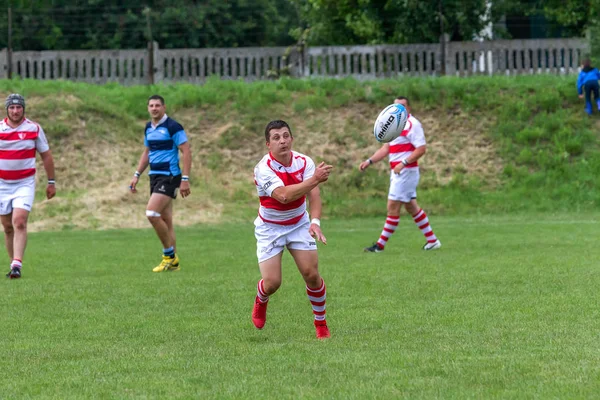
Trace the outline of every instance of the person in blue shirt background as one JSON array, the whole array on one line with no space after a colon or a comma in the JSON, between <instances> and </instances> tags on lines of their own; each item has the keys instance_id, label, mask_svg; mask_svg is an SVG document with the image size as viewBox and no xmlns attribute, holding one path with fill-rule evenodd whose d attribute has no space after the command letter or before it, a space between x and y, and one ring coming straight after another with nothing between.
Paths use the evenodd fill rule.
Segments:
<instances>
[{"instance_id":1,"label":"person in blue shirt background","mask_svg":"<svg viewBox=\"0 0 600 400\"><path fill-rule=\"evenodd\" d=\"M176 121L167 116L164 98L158 95L152 95L148 101L148 109L151 119L146 125L145 130L144 143L145 147L129 187L132 193L137 193L136 187L141 173L150 165L150 197L146 210L146 215L156 232L163 246L163 258L160 264L154 268L152 272L178 271L180 267L179 259L176 253L175 236L172 218L173 214L172 200L176 198L178 190L185 199L190 193L189 176L192 162L190 146L184 128ZM183 172L179 167L179 150L183 156Z\"/></svg>"},{"instance_id":2,"label":"person in blue shirt background","mask_svg":"<svg viewBox=\"0 0 600 400\"><path fill-rule=\"evenodd\" d=\"M600 112L600 86L598 81L600 80L600 72L597 68L591 67L591 59L585 59L584 61L582 70L579 75L577 82L577 89L579 98L583 98L585 93L585 110L590 116L593 112L592 93L593 93L597 108Z\"/></svg>"}]
</instances>

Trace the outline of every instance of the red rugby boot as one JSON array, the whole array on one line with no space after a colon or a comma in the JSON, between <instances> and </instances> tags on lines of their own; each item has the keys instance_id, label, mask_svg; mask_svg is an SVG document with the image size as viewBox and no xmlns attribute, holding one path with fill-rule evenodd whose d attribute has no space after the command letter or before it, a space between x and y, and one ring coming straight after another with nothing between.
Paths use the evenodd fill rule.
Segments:
<instances>
[{"instance_id":1,"label":"red rugby boot","mask_svg":"<svg viewBox=\"0 0 600 400\"><path fill-rule=\"evenodd\" d=\"M314 323L316 330L316 335L317 339L326 339L331 337L331 335L328 327L327 326L326 320L318 321L320 320L315 320Z\"/></svg>"},{"instance_id":2,"label":"red rugby boot","mask_svg":"<svg viewBox=\"0 0 600 400\"><path fill-rule=\"evenodd\" d=\"M268 303L268 301L264 303L260 303L258 296L255 299L254 307L252 313L252 320L254 324L257 329L261 329L264 327L266 320L266 314Z\"/></svg>"}]
</instances>

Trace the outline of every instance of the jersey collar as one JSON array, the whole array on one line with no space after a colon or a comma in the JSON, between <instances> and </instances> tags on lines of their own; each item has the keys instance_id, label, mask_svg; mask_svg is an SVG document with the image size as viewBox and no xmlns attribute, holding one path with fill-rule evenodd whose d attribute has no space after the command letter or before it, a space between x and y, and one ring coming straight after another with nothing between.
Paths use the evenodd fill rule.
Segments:
<instances>
[{"instance_id":1,"label":"jersey collar","mask_svg":"<svg viewBox=\"0 0 600 400\"><path fill-rule=\"evenodd\" d=\"M160 125L165 122L168 117L169 116L165 113L164 115L159 122L155 125L150 121L151 126L154 130L155 129Z\"/></svg>"},{"instance_id":2,"label":"jersey collar","mask_svg":"<svg viewBox=\"0 0 600 400\"><path fill-rule=\"evenodd\" d=\"M276 159L272 153L270 152L269 151L269 156L271 159L279 164L284 167L290 167L292 164L294 158L293 155L292 151L290 151L290 161L288 165L283 164L283 163Z\"/></svg>"},{"instance_id":3,"label":"jersey collar","mask_svg":"<svg viewBox=\"0 0 600 400\"><path fill-rule=\"evenodd\" d=\"M16 129L23 125L27 120L27 119L25 116L19 125L13 128L9 123L8 117L5 117L3 121L6 125L12 129Z\"/></svg>"}]
</instances>

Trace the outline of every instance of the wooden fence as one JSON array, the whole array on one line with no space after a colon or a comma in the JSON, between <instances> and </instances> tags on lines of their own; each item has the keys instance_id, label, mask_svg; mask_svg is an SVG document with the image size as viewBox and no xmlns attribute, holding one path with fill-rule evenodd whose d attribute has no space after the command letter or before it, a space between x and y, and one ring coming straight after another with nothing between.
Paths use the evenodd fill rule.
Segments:
<instances>
[{"instance_id":1,"label":"wooden fence","mask_svg":"<svg viewBox=\"0 0 600 400\"><path fill-rule=\"evenodd\" d=\"M180 82L201 83L213 75L225 79L241 79L249 81L274 78L279 76L306 77L344 77L349 76L361 79L369 79L385 77L454 75L458 76L503 74L508 75L548 73L563 74L575 73L579 70L582 60L589 51L589 43L586 39L572 38L566 39L477 41L469 42L445 42L443 47L439 44L385 45L355 46L319 46L303 48L289 47L185 49L160 49L156 43L143 50L37 51L13 52L9 58L6 50L0 51L0 79L9 77L8 58L12 59L11 69L13 77L47 80L58 79L96 83L116 82L127 85L160 82Z\"/></svg>"}]
</instances>

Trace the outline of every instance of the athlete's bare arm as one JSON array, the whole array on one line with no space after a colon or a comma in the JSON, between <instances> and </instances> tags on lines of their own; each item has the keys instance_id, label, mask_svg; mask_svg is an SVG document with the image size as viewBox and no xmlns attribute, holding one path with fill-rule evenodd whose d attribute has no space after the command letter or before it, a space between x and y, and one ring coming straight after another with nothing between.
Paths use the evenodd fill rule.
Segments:
<instances>
[{"instance_id":1,"label":"athlete's bare arm","mask_svg":"<svg viewBox=\"0 0 600 400\"><path fill-rule=\"evenodd\" d=\"M47 177L50 181L55 179L55 170L53 158L51 151L52 150L48 150L40 154L44 168L46 172ZM56 193L56 189L54 184L49 184L46 189L46 193L48 200L54 197Z\"/></svg>"},{"instance_id":2,"label":"athlete's bare arm","mask_svg":"<svg viewBox=\"0 0 600 400\"><path fill-rule=\"evenodd\" d=\"M192 157L191 150L189 142L185 142L180 145L179 148L181 150L183 157L183 168L182 175L189 177L190 171L191 173ZM180 187L180 193L183 198L187 197L191 193L189 181L182 180Z\"/></svg>"},{"instance_id":3,"label":"athlete's bare arm","mask_svg":"<svg viewBox=\"0 0 600 400\"><path fill-rule=\"evenodd\" d=\"M386 143L372 155L369 159L362 162L359 166L360 171L364 171L365 170L373 163L380 161L389 155L390 147L391 146L387 143Z\"/></svg>"},{"instance_id":4,"label":"athlete's bare arm","mask_svg":"<svg viewBox=\"0 0 600 400\"><path fill-rule=\"evenodd\" d=\"M416 147L413 151L405 160L407 165L417 161L420 158L426 153L426 145ZM394 173L399 174L400 172L405 166L403 163L399 163L393 168Z\"/></svg>"},{"instance_id":5,"label":"athlete's bare arm","mask_svg":"<svg viewBox=\"0 0 600 400\"><path fill-rule=\"evenodd\" d=\"M149 148L147 147L146 146L140 158L136 171L140 173L141 175L148 165ZM130 189L132 193L136 193L137 191L136 186L139 180L138 176L134 176L131 181L130 185Z\"/></svg>"},{"instance_id":6,"label":"athlete's bare arm","mask_svg":"<svg viewBox=\"0 0 600 400\"><path fill-rule=\"evenodd\" d=\"M322 203L320 195L320 188L317 186L308 193L307 197L309 205L311 219L316 219L320 220L321 216L322 208ZM327 243L327 241L321 230L320 225L314 223L313 224L311 220L311 224L309 228L309 234L317 240L325 244Z\"/></svg>"},{"instance_id":7,"label":"athlete's bare arm","mask_svg":"<svg viewBox=\"0 0 600 400\"><path fill-rule=\"evenodd\" d=\"M287 186L278 187L273 191L271 196L281 203L286 204L294 201L307 194L321 183L327 181L328 178L333 167L332 165L326 165L325 162L321 162L316 168L313 176L305 181L300 183Z\"/></svg>"}]
</instances>

